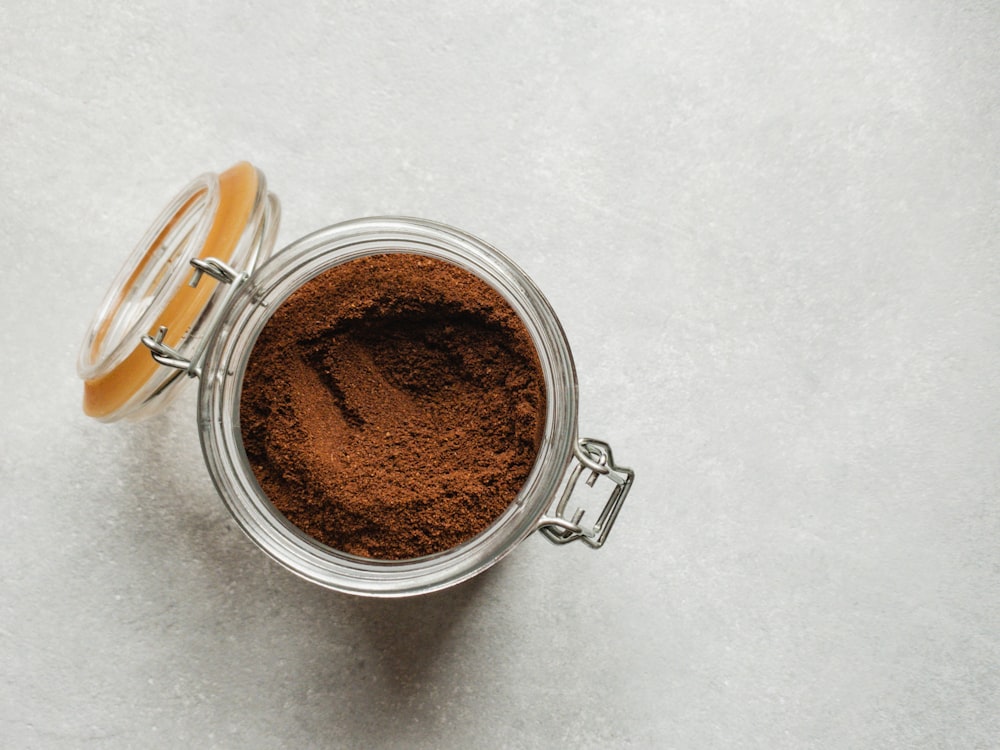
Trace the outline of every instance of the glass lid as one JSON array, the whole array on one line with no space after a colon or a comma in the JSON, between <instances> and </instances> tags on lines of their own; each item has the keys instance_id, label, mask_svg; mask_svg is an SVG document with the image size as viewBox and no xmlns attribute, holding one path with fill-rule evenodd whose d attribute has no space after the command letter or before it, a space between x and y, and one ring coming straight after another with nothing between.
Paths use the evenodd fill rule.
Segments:
<instances>
[{"instance_id":1,"label":"glass lid","mask_svg":"<svg viewBox=\"0 0 1000 750\"><path fill-rule=\"evenodd\" d=\"M78 360L78 374L84 381L83 412L102 421L149 416L163 408L196 370L165 366L156 360L143 338L153 339L179 361L193 361L206 337L211 335L226 295L225 274L212 273L216 267L247 275L272 252L280 216L278 200L267 191L264 174L245 161L221 173L207 173L195 179L175 196L147 231L114 280L87 331Z\"/></svg>"}]
</instances>

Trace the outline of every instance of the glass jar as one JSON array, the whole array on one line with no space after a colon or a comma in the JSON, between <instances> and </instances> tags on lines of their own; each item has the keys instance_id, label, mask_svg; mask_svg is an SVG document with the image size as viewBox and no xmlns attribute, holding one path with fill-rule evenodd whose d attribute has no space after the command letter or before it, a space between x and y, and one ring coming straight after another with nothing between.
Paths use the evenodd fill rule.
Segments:
<instances>
[{"instance_id":1,"label":"glass jar","mask_svg":"<svg viewBox=\"0 0 1000 750\"><path fill-rule=\"evenodd\" d=\"M313 582L346 593L387 597L425 593L460 583L493 565L536 529L558 544L579 540L595 548L603 545L633 482L633 470L615 465L609 446L601 441L577 438L577 380L569 345L552 307L528 276L497 249L460 230L417 218L385 217L352 220L326 228L295 241L258 267L257 263L271 252L279 213L276 200L266 190L263 175L249 165L239 165L221 175L201 177L172 201L118 277L85 340L80 369L85 381L85 409L97 418L111 419L148 412L184 374L199 378L198 417L203 452L215 486L240 527L265 552L288 569ZM546 387L545 429L534 466L516 498L486 530L466 542L436 554L404 560L381 560L356 556L328 547L300 530L272 505L256 480L243 447L239 414L242 379L255 341L274 310L299 287L325 270L363 256L408 252L449 262L480 278L502 295L523 321L535 344ZM118 411L94 413L90 374L112 372L131 356L139 342L159 365L159 384L138 386L130 401ZM193 265L190 289L197 290L208 279L215 284L204 316L190 324L174 310L185 263ZM232 170L255 179L251 206L223 214L213 205L212 186L230 186ZM585 473L590 486L601 476L610 480L609 495L592 523L584 524L582 508L568 512L574 489ZM206 241L218 221L240 224L234 243ZM134 366L121 377L135 378Z\"/></svg>"}]
</instances>

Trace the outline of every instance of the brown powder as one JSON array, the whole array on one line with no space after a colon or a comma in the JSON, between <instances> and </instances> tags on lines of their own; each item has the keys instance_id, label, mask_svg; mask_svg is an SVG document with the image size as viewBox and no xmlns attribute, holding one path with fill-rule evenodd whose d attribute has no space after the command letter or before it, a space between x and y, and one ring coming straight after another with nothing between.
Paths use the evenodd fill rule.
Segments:
<instances>
[{"instance_id":1,"label":"brown powder","mask_svg":"<svg viewBox=\"0 0 1000 750\"><path fill-rule=\"evenodd\" d=\"M241 430L250 465L267 497L297 527L329 546L358 555L382 559L404 559L446 550L485 530L514 500L535 461L545 421L544 381L534 345L522 321L503 298L478 277L448 263L419 255L388 254L362 258L330 269L303 285L277 309L259 336L246 369L240 406Z\"/></svg>"}]
</instances>

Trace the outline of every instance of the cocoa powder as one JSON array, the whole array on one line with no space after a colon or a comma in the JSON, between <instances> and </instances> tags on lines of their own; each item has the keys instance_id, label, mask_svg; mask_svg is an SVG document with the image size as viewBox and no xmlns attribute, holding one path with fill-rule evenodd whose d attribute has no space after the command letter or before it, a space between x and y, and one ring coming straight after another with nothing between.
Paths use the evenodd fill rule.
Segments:
<instances>
[{"instance_id":1,"label":"cocoa powder","mask_svg":"<svg viewBox=\"0 0 1000 750\"><path fill-rule=\"evenodd\" d=\"M254 473L267 498L295 525L324 544L352 554L381 559L405 559L450 549L488 528L514 500L534 464L545 423L545 388L536 350L522 321L503 297L477 277L449 263L419 255L392 253L358 259L325 271L299 288L274 313L255 342L243 380L239 417L244 446Z\"/></svg>"}]
</instances>

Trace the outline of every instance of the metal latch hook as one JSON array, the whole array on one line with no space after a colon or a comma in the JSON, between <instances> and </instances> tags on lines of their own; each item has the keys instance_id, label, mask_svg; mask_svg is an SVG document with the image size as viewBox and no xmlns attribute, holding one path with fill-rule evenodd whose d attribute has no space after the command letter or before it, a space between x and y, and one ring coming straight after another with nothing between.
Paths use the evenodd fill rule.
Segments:
<instances>
[{"instance_id":1,"label":"metal latch hook","mask_svg":"<svg viewBox=\"0 0 1000 750\"><path fill-rule=\"evenodd\" d=\"M539 520L539 529L552 543L563 544L580 539L593 548L600 548L604 543L615 521L634 480L634 471L628 467L615 466L610 446L605 442L589 438L579 438L574 448L574 456L578 462L571 472L552 516L545 516ZM615 485L608 500L593 525L588 528L581 525L585 510L578 507L571 517L567 517L566 510L576 485L585 470L589 472L585 482L592 487L600 476L608 477Z\"/></svg>"}]
</instances>

